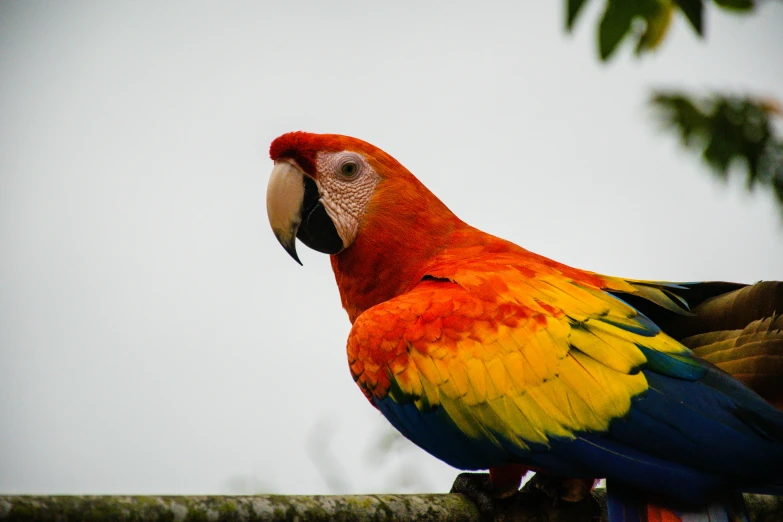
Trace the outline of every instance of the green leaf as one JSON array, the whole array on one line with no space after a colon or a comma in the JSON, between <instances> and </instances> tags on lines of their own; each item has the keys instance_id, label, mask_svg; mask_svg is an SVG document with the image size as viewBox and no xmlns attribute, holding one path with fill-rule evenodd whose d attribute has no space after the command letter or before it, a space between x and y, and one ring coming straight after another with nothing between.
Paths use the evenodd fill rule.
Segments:
<instances>
[{"instance_id":1,"label":"green leaf","mask_svg":"<svg viewBox=\"0 0 783 522\"><path fill-rule=\"evenodd\" d=\"M753 0L715 0L715 3L719 6L723 8L738 11L750 11L754 9L755 5Z\"/></svg>"},{"instance_id":2,"label":"green leaf","mask_svg":"<svg viewBox=\"0 0 783 522\"><path fill-rule=\"evenodd\" d=\"M703 159L718 177L725 179L736 162L744 163L746 170L746 179L748 190L760 184L773 190L779 199L783 210L783 141L775 136L771 118L779 114L778 104L773 100L755 99L747 97L723 96L714 96L704 99L695 99L679 93L656 93L650 102L659 109L667 126L678 132L684 145L699 150Z\"/></svg>"},{"instance_id":3,"label":"green leaf","mask_svg":"<svg viewBox=\"0 0 783 522\"><path fill-rule=\"evenodd\" d=\"M702 0L674 0L674 2L686 16L692 26L699 36L703 36L703 15L704 5Z\"/></svg>"},{"instance_id":4,"label":"green leaf","mask_svg":"<svg viewBox=\"0 0 783 522\"><path fill-rule=\"evenodd\" d=\"M650 102L659 109L664 125L679 131L682 143L686 146L691 145L697 136L706 132L708 125L708 116L697 107L696 103L684 95L676 93L669 94L665 93L655 93Z\"/></svg>"},{"instance_id":5,"label":"green leaf","mask_svg":"<svg viewBox=\"0 0 783 522\"><path fill-rule=\"evenodd\" d=\"M645 21L645 27L639 38L635 51L637 55L655 49L662 41L671 23L673 11L673 4L669 1L659 1L648 2L644 15Z\"/></svg>"},{"instance_id":6,"label":"green leaf","mask_svg":"<svg viewBox=\"0 0 783 522\"><path fill-rule=\"evenodd\" d=\"M586 0L567 0L567 14L566 27L567 31L571 31L574 23L582 8L586 2Z\"/></svg>"},{"instance_id":7,"label":"green leaf","mask_svg":"<svg viewBox=\"0 0 783 522\"><path fill-rule=\"evenodd\" d=\"M599 54L602 61L606 61L611 55L622 40L631 28L631 23L634 17L641 14L638 9L638 3L633 0L608 0L603 16L599 25Z\"/></svg>"}]
</instances>

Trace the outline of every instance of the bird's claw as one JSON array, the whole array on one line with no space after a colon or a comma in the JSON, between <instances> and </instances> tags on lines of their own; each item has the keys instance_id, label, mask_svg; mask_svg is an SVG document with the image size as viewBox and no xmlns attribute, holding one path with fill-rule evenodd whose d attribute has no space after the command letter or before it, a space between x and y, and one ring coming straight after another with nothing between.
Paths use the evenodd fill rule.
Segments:
<instances>
[{"instance_id":1,"label":"bird's claw","mask_svg":"<svg viewBox=\"0 0 783 522\"><path fill-rule=\"evenodd\" d=\"M561 500L572 503L580 502L591 497L591 492L595 481L591 478L567 478L541 473L537 473L523 486L522 491L527 492L539 491L556 501Z\"/></svg>"},{"instance_id":2,"label":"bird's claw","mask_svg":"<svg viewBox=\"0 0 783 522\"><path fill-rule=\"evenodd\" d=\"M529 505L528 496L517 489L498 490L493 486L488 473L461 473L455 480L451 489L451 493L460 493L468 497L478 508L482 522L511 522L519 520L531 520L528 516L533 506Z\"/></svg>"},{"instance_id":3,"label":"bird's claw","mask_svg":"<svg viewBox=\"0 0 783 522\"><path fill-rule=\"evenodd\" d=\"M480 513L482 522L504 522L538 520L553 522L591 522L600 519L601 513L600 507L593 497L589 494L590 488L584 493L585 480L577 479L581 484L566 484L570 479L539 477L531 486L529 481L522 490L511 492L495 492L487 473L462 473L455 479L450 493L461 493L470 499L477 507ZM575 491L582 492L577 500ZM553 495L554 490L560 492L557 496ZM563 495L572 499L563 498Z\"/></svg>"},{"instance_id":4,"label":"bird's claw","mask_svg":"<svg viewBox=\"0 0 783 522\"><path fill-rule=\"evenodd\" d=\"M483 521L491 521L495 519L495 500L493 497L493 490L488 473L460 473L454 481L450 493L456 493L463 494L475 504L479 510Z\"/></svg>"}]
</instances>

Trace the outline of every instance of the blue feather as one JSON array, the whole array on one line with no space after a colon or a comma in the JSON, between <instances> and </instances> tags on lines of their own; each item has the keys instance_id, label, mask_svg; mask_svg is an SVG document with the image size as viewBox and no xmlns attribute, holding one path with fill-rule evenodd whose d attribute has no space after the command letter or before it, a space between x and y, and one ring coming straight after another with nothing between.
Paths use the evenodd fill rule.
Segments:
<instances>
[{"instance_id":1,"label":"blue feather","mask_svg":"<svg viewBox=\"0 0 783 522\"><path fill-rule=\"evenodd\" d=\"M509 463L509 454L487 440L471 439L461 431L441 408L435 407L425 411L419 411L413 402L398 404L388 396L383 399L374 398L374 404L394 427L407 438L434 456L457 468L465 470L478 470Z\"/></svg>"},{"instance_id":2,"label":"blue feather","mask_svg":"<svg viewBox=\"0 0 783 522\"><path fill-rule=\"evenodd\" d=\"M641 345L637 345L647 359L646 367L657 373L668 376L694 381L703 377L707 372L707 367L689 355L669 354L656 351Z\"/></svg>"}]
</instances>

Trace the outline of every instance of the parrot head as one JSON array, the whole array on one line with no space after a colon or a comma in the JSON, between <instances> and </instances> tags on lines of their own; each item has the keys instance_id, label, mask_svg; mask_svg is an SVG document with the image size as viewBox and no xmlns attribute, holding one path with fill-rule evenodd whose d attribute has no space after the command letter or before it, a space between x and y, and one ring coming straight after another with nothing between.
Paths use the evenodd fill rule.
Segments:
<instances>
[{"instance_id":1,"label":"parrot head","mask_svg":"<svg viewBox=\"0 0 783 522\"><path fill-rule=\"evenodd\" d=\"M421 224L420 217L451 212L404 167L391 156L375 146L359 139L341 135L292 132L282 135L273 141L270 148L270 156L274 163L267 190L267 208L270 225L279 242L294 259L301 264L296 251L295 238L316 251L334 255L339 254L353 245L359 235L376 223L384 223L384 228L394 230L394 223ZM400 239L410 239L412 230L402 232ZM374 233L376 243L385 235Z\"/></svg>"},{"instance_id":2,"label":"parrot head","mask_svg":"<svg viewBox=\"0 0 783 522\"><path fill-rule=\"evenodd\" d=\"M294 259L301 264L296 251L295 237L314 250L329 254L337 254L352 244L356 237L361 219L381 178L378 171L382 169L380 162L390 159L381 157L376 148L360 140L336 135L318 135L301 132L295 132L281 135L270 146L270 155L275 164L269 180L267 195L267 207L270 224L279 242Z\"/></svg>"},{"instance_id":3,"label":"parrot head","mask_svg":"<svg viewBox=\"0 0 783 522\"><path fill-rule=\"evenodd\" d=\"M466 225L404 167L386 152L362 140L342 135L292 132L279 137L271 143L270 155L274 165L268 184L267 209L271 227L279 242L294 259L301 264L296 251L296 239L315 250L329 255L345 307L352 319L363 310L396 294L416 279L424 264Z\"/></svg>"}]
</instances>

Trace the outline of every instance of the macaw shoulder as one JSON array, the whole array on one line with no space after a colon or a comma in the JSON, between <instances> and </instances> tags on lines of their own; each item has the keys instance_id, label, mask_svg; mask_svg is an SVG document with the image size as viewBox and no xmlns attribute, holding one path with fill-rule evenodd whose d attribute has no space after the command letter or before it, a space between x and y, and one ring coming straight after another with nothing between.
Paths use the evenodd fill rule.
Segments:
<instances>
[{"instance_id":1,"label":"macaw shoulder","mask_svg":"<svg viewBox=\"0 0 783 522\"><path fill-rule=\"evenodd\" d=\"M498 299L489 288L498 281L490 281L473 291L451 281L427 276L407 292L366 311L354 322L348 341L347 351L353 377L367 395L384 396L388 392L391 375L397 375L411 367L411 358L417 355L442 360L448 356L456 356L460 348L464 348L466 339L484 343L497 336L501 327L516 328L522 323L532 321L542 325L546 322L540 317L544 310L540 305L536 310L507 299Z\"/></svg>"},{"instance_id":2,"label":"macaw shoulder","mask_svg":"<svg viewBox=\"0 0 783 522\"><path fill-rule=\"evenodd\" d=\"M620 286L625 288L621 280L616 280L588 271L580 270L527 250L513 243L482 232L482 242L472 242L468 231L457 234L452 242L454 246L444 249L427 264L427 273L436 277L460 279L462 284L469 284L471 276L501 274L505 277L529 279L549 275L555 275L596 288L603 288L609 286Z\"/></svg>"},{"instance_id":3,"label":"macaw shoulder","mask_svg":"<svg viewBox=\"0 0 783 522\"><path fill-rule=\"evenodd\" d=\"M485 383L499 381L498 392L506 386L508 374L514 386L535 386L558 375L562 360L574 346L581 350L570 361L586 355L614 371L629 374L647 360L639 345L647 345L658 351L676 353L687 350L660 332L656 326L625 303L597 287L590 273L579 274L579 279L569 278L561 267L535 255L523 256L513 251L502 251L478 256L483 250L457 252L444 251L418 283L405 293L369 309L358 317L349 336L347 351L353 377L367 396L386 397L394 381L417 396L426 395L421 383L452 383L457 397L473 391L492 393ZM475 376L476 386L454 375L473 365L482 372L494 373L494 381Z\"/></svg>"},{"instance_id":4,"label":"macaw shoulder","mask_svg":"<svg viewBox=\"0 0 783 522\"><path fill-rule=\"evenodd\" d=\"M648 341L657 334L638 333L642 327L630 321L627 329L618 315L615 321L591 323L595 317L616 317L610 306L602 301L600 291L570 281L549 283L537 278L531 279L510 266L501 271L458 273L453 280L428 276L408 292L366 311L355 321L346 347L352 376L373 405L413 404L420 413L441 408L463 432L478 437L482 427L526 442L520 444L546 443L553 436L571 438L579 430L606 431L611 420L627 414L631 399L647 390L645 377L636 369L647 360L636 342ZM628 306L609 296L623 307ZM572 307L570 301L581 303Z\"/></svg>"},{"instance_id":5,"label":"macaw shoulder","mask_svg":"<svg viewBox=\"0 0 783 522\"><path fill-rule=\"evenodd\" d=\"M626 279L598 274L590 271L578 269L529 251L513 243L481 232L483 240L477 243L470 243L468 239L457 235L454 246L443 250L431 260L424 273L434 277L452 280L473 291L481 291L480 286L492 281L496 286L504 280L534 282L545 281L566 290L573 285L598 293L603 302L623 309L623 313L639 314L626 304L617 304L623 295L633 295L676 314L688 315L688 305L680 295L685 288L675 283Z\"/></svg>"}]
</instances>

